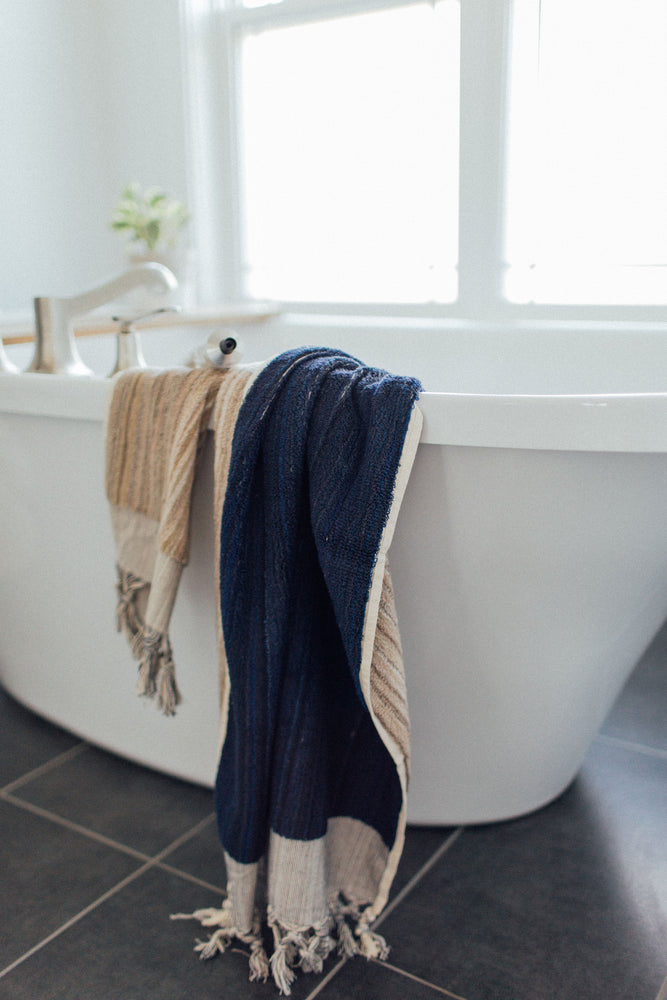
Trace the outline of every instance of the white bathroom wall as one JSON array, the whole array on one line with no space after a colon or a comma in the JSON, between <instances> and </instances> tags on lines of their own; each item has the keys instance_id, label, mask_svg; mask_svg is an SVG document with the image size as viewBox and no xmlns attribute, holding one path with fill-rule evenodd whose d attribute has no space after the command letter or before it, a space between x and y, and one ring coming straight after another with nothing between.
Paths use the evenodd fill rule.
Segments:
<instances>
[{"instance_id":1,"label":"white bathroom wall","mask_svg":"<svg viewBox=\"0 0 667 1000\"><path fill-rule=\"evenodd\" d=\"M177 197L186 198L185 139L177 0L0 0L0 149L0 318L31 311L34 295L74 294L124 267L124 238L109 229L109 220L121 189L130 180L160 185Z\"/></svg>"}]
</instances>

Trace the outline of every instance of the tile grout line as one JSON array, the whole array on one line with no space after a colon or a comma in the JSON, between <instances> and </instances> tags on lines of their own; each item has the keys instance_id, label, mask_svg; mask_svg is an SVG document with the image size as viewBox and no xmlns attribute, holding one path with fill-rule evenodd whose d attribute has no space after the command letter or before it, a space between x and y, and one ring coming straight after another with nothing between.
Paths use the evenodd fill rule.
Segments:
<instances>
[{"instance_id":1,"label":"tile grout line","mask_svg":"<svg viewBox=\"0 0 667 1000\"><path fill-rule=\"evenodd\" d=\"M600 733L595 737L595 741L604 745L615 746L623 749L659 759L667 759L667 750L665 750L647 745L630 741Z\"/></svg>"},{"instance_id":2,"label":"tile grout line","mask_svg":"<svg viewBox=\"0 0 667 1000\"><path fill-rule=\"evenodd\" d=\"M655 1000L667 1000L667 976L666 976L658 993Z\"/></svg>"},{"instance_id":3,"label":"tile grout line","mask_svg":"<svg viewBox=\"0 0 667 1000\"><path fill-rule=\"evenodd\" d=\"M402 889L383 911L378 918L372 925L373 929L379 927L382 923L431 869L458 839L464 830L464 826L458 826L447 838L434 853L405 885Z\"/></svg>"},{"instance_id":4,"label":"tile grout line","mask_svg":"<svg viewBox=\"0 0 667 1000\"><path fill-rule=\"evenodd\" d=\"M9 794L16 789L33 780L53 770L72 759L78 756L89 747L88 743L82 741L69 749L59 754L7 784L0 789L0 794L6 793Z\"/></svg>"},{"instance_id":5,"label":"tile grout line","mask_svg":"<svg viewBox=\"0 0 667 1000\"><path fill-rule=\"evenodd\" d=\"M152 857L138 850L65 818L58 814L8 793L0 789L0 801L6 801L16 807L21 808L46 820L52 822L87 838L144 862L152 862L155 866L211 891L224 895L225 889L157 859L159 855ZM180 842L175 842L164 850L172 851L180 846ZM212 812L203 822L205 826L215 818ZM193 834L199 831L195 829ZM189 830L187 836L191 835Z\"/></svg>"},{"instance_id":6,"label":"tile grout line","mask_svg":"<svg viewBox=\"0 0 667 1000\"><path fill-rule=\"evenodd\" d=\"M464 831L464 827L460 826L452 832L434 853L405 885L372 925L373 930L379 927L383 921L403 900L408 894L456 841ZM318 984L304 1000L314 1000L331 980L335 977L348 961L347 956L340 960ZM435 986L393 966L388 966L395 971L443 992L443 988ZM455 1000L464 1000L450 993L444 991L445 995L451 997Z\"/></svg>"},{"instance_id":7,"label":"tile grout line","mask_svg":"<svg viewBox=\"0 0 667 1000\"><path fill-rule=\"evenodd\" d=\"M157 854L153 856L77 823L49 810L0 789L0 799L64 828L142 861L151 863L186 879L197 883L216 892L224 891L218 886L198 878L174 866L164 863L160 859L177 849L183 841L195 835L212 822L214 818L213 812L207 816L194 827L178 838Z\"/></svg>"},{"instance_id":8,"label":"tile grout line","mask_svg":"<svg viewBox=\"0 0 667 1000\"><path fill-rule=\"evenodd\" d=\"M21 776L0 789L0 799L87 838L144 862L139 868L107 891L0 972L0 979L6 975L105 902L152 868L158 868L217 893L224 895L225 890L166 863L164 859L211 823L215 815L210 814L152 857L59 815L13 795L13 791L81 754L90 746L87 742L83 741L71 748ZM463 825L455 830L406 884L383 912L373 926L378 927L391 913L455 842L464 830ZM337 974L347 962L347 958L342 958L330 971L305 1000L313 1000ZM387 963L388 967L396 972L432 988L457 1000L463 1000L443 988L422 980L410 973ZM667 993L663 996L666 980L657 1000L667 1000Z\"/></svg>"},{"instance_id":9,"label":"tile grout line","mask_svg":"<svg viewBox=\"0 0 667 1000\"><path fill-rule=\"evenodd\" d=\"M213 820L213 814L206 817L189 830L180 836L151 858L123 845L116 844L109 839L71 823L53 814L55 821L102 842L107 843L135 856L139 859L147 859L136 871L128 875L58 927L54 931L0 971L0 980L21 964L80 921L112 897L121 891L152 868L162 868L161 861L176 849L203 830ZM47 812L29 804L30 811ZM13 797L0 794L0 798L11 802ZM25 805L19 799L14 804Z\"/></svg>"},{"instance_id":10,"label":"tile grout line","mask_svg":"<svg viewBox=\"0 0 667 1000\"><path fill-rule=\"evenodd\" d=\"M70 918L45 938L39 942L5 968L0 971L0 979L7 975L24 962L105 902L110 898L115 895L142 875L154 865L149 861L108 890L82 910Z\"/></svg>"},{"instance_id":11,"label":"tile grout line","mask_svg":"<svg viewBox=\"0 0 667 1000\"><path fill-rule=\"evenodd\" d=\"M161 862L155 862L155 866L166 872L177 876L184 880L188 881L199 886L224 898L226 895L226 889L220 886L202 879L174 866Z\"/></svg>"},{"instance_id":12,"label":"tile grout line","mask_svg":"<svg viewBox=\"0 0 667 1000\"><path fill-rule=\"evenodd\" d=\"M123 844L93 830L76 823L31 802L7 793L3 789L0 793L0 799L62 827L111 848L145 862L153 862L153 858L149 855Z\"/></svg>"},{"instance_id":13,"label":"tile grout line","mask_svg":"<svg viewBox=\"0 0 667 1000\"><path fill-rule=\"evenodd\" d=\"M160 864L164 858L168 857L172 853L181 846L197 835L213 822L215 818L215 814L211 812L192 827L179 836L151 859L154 864Z\"/></svg>"},{"instance_id":14,"label":"tile grout line","mask_svg":"<svg viewBox=\"0 0 667 1000\"><path fill-rule=\"evenodd\" d=\"M453 1000L466 1000L458 994L455 994L443 987L438 986L399 967L395 966L388 962L383 962L376 959L369 959L372 963L390 969L396 973L436 991Z\"/></svg>"},{"instance_id":15,"label":"tile grout line","mask_svg":"<svg viewBox=\"0 0 667 1000\"><path fill-rule=\"evenodd\" d=\"M337 963L321 980L312 992L308 994L305 1000L314 1000L346 964L350 960L346 957L342 957Z\"/></svg>"}]
</instances>

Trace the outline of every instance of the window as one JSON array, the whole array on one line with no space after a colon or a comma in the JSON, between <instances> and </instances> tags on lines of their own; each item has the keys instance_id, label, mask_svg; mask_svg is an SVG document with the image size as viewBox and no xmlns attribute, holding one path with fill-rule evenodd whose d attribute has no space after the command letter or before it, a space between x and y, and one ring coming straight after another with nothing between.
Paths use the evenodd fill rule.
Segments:
<instances>
[{"instance_id":1,"label":"window","mask_svg":"<svg viewBox=\"0 0 667 1000\"><path fill-rule=\"evenodd\" d=\"M563 310L641 307L667 303L667 123L660 104L667 89L667 5L657 0L525 0L185 0L188 45L195 213L200 254L207 263L203 296L278 300L299 307L490 317L562 314Z\"/></svg>"},{"instance_id":2,"label":"window","mask_svg":"<svg viewBox=\"0 0 667 1000\"><path fill-rule=\"evenodd\" d=\"M513 79L510 101L512 120L508 180L507 247L510 264L506 288L510 300L564 303L667 303L667 118L664 111L667 92L667 4L662 0L541 0L514 0Z\"/></svg>"},{"instance_id":3,"label":"window","mask_svg":"<svg viewBox=\"0 0 667 1000\"><path fill-rule=\"evenodd\" d=\"M430 5L423 4L243 33L240 81L241 105L240 136L243 189L243 238L246 287L252 296L310 301L389 302L453 301L456 297L458 151L458 4L452 0Z\"/></svg>"}]
</instances>

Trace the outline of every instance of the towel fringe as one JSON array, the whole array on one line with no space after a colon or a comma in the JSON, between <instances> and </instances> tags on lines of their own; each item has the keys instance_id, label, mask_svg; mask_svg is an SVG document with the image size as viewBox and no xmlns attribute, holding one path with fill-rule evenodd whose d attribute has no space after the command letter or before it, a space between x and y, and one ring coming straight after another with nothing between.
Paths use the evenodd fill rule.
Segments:
<instances>
[{"instance_id":1,"label":"towel fringe","mask_svg":"<svg viewBox=\"0 0 667 1000\"><path fill-rule=\"evenodd\" d=\"M370 925L375 919L377 915L371 906L362 911L358 904L344 901L341 896L331 902L331 911L335 921L338 940L338 952L341 956L352 957L356 955L362 955L368 959L373 958L383 961L387 958L390 950L385 939L379 934L370 930Z\"/></svg>"},{"instance_id":2,"label":"towel fringe","mask_svg":"<svg viewBox=\"0 0 667 1000\"><path fill-rule=\"evenodd\" d=\"M142 620L137 603L138 592L151 584L117 565L118 579L116 586L117 594L116 622L117 630L125 635L129 642L133 656L139 663L137 688L139 695L155 699L160 710L167 716L174 716L181 697L177 684L172 648L168 635L153 628Z\"/></svg>"},{"instance_id":3,"label":"towel fringe","mask_svg":"<svg viewBox=\"0 0 667 1000\"><path fill-rule=\"evenodd\" d=\"M194 949L203 960L225 952L234 938L250 946L249 967L249 981L265 981L271 975L281 995L290 996L297 970L322 974L325 959L335 948L340 956L351 957L359 955L384 961L390 951L384 938L371 930L369 925L376 915L370 907L362 912L358 905L346 902L340 898L331 903L330 914L320 924L307 927L292 926L279 921L271 907L267 911L268 924L273 934L273 951L269 959L263 945L259 917L257 912L250 932L241 932L236 925L231 900L225 899L221 907L199 909L190 914L178 913L170 915L172 920L195 919L204 927L216 928L206 941L197 940Z\"/></svg>"},{"instance_id":4,"label":"towel fringe","mask_svg":"<svg viewBox=\"0 0 667 1000\"><path fill-rule=\"evenodd\" d=\"M292 984L296 977L295 969L299 968L305 972L321 973L325 959L335 947L336 942L330 935L334 922L329 915L320 924L302 928L288 925L279 921L271 907L268 907L268 923L273 933L274 941L274 950L270 960L270 966L274 981L282 995L290 995Z\"/></svg>"},{"instance_id":5,"label":"towel fringe","mask_svg":"<svg viewBox=\"0 0 667 1000\"><path fill-rule=\"evenodd\" d=\"M353 928L356 924L360 915L360 908L355 904L345 902L339 895L337 898L330 900L330 908L336 926L337 940L337 951L340 956L353 957L360 954L360 948L355 938ZM347 921L348 917L352 919L352 925Z\"/></svg>"},{"instance_id":6,"label":"towel fringe","mask_svg":"<svg viewBox=\"0 0 667 1000\"><path fill-rule=\"evenodd\" d=\"M264 949L261 939L257 939L250 942L251 952L249 963L249 967L250 971L249 980L266 982L270 971L269 960Z\"/></svg>"},{"instance_id":7,"label":"towel fringe","mask_svg":"<svg viewBox=\"0 0 667 1000\"><path fill-rule=\"evenodd\" d=\"M285 938L278 941L270 958L270 968L273 979L277 986L281 995L291 996L291 986L297 977L293 968L295 952L295 944Z\"/></svg>"},{"instance_id":8,"label":"towel fringe","mask_svg":"<svg viewBox=\"0 0 667 1000\"><path fill-rule=\"evenodd\" d=\"M369 906L361 914L357 922L355 933L359 938L360 942L359 948L361 954L368 959L374 958L384 962L387 958L390 950L384 937L376 932L370 930L370 926L375 919L377 915L373 907Z\"/></svg>"},{"instance_id":9,"label":"towel fringe","mask_svg":"<svg viewBox=\"0 0 667 1000\"><path fill-rule=\"evenodd\" d=\"M143 696L156 699L158 706L166 716L173 716L181 700L181 696L176 682L175 669L171 644L167 635L156 630L147 625L143 626L132 642L132 653L139 660L138 693Z\"/></svg>"},{"instance_id":10,"label":"towel fringe","mask_svg":"<svg viewBox=\"0 0 667 1000\"><path fill-rule=\"evenodd\" d=\"M362 955L368 959L374 958L380 961L385 961L388 956L390 950L385 938L381 935L370 930L364 931L358 931L360 942L359 950Z\"/></svg>"},{"instance_id":11,"label":"towel fringe","mask_svg":"<svg viewBox=\"0 0 667 1000\"><path fill-rule=\"evenodd\" d=\"M132 646L143 626L137 603L138 593L149 584L144 580L129 571L124 570L117 564L117 577L116 590L117 594L116 621L117 631L123 633Z\"/></svg>"},{"instance_id":12,"label":"towel fringe","mask_svg":"<svg viewBox=\"0 0 667 1000\"><path fill-rule=\"evenodd\" d=\"M170 919L175 920L196 919L203 927L218 927L206 941L196 940L194 951L199 953L200 959L210 959L218 953L224 953L234 939L238 939L243 943L249 945L251 950L249 958L250 981L266 981L269 974L269 960L263 946L259 917L256 912L251 931L243 932L236 927L231 900L228 898L224 900L221 908L205 908L197 910L190 914L182 913L171 914Z\"/></svg>"}]
</instances>

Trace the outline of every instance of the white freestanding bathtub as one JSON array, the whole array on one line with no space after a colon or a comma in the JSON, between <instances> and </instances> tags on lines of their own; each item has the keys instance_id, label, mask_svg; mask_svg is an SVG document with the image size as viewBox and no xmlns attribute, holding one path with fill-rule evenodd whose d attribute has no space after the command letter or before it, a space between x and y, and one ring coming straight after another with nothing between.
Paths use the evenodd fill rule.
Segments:
<instances>
[{"instance_id":1,"label":"white freestanding bathtub","mask_svg":"<svg viewBox=\"0 0 667 1000\"><path fill-rule=\"evenodd\" d=\"M291 346L317 342L347 350L366 361L422 378L423 434L390 553L407 675L414 743L408 819L417 823L464 824L504 819L535 809L558 795L575 776L590 742L631 670L667 615L667 338L658 332L549 331L458 328L445 333L413 326L378 328L364 337L343 322L325 338L313 334L306 318L267 322L240 334L244 360L264 359ZM135 695L136 664L115 628L114 556L103 485L103 410L107 384L103 379L21 374L0 376L0 684L31 709L100 746L188 780L211 785L217 762L218 725L210 461L206 455L196 489L191 562L181 581L171 632L183 702L173 719ZM150 364L179 364L209 331L173 328L143 335L144 349ZM113 341L107 336L79 341L83 359L103 375L114 363ZM10 348L14 361L28 361Z\"/></svg>"}]
</instances>

